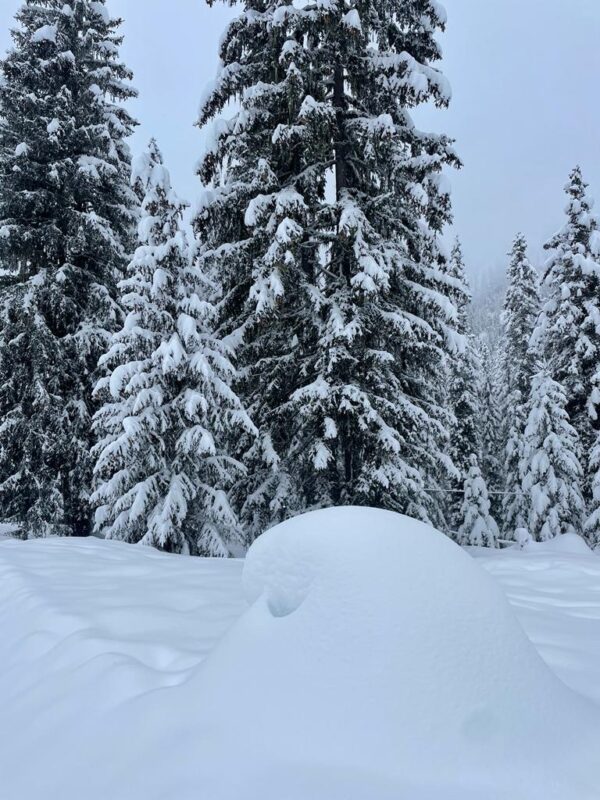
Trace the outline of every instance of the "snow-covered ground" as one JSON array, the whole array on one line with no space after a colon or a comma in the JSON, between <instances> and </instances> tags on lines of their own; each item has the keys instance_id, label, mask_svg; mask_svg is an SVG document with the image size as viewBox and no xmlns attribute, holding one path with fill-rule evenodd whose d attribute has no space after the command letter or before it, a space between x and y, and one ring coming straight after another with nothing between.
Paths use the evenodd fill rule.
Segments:
<instances>
[{"instance_id":1,"label":"snow-covered ground","mask_svg":"<svg viewBox=\"0 0 600 800\"><path fill-rule=\"evenodd\" d=\"M592 553L580 537L570 534L544 544L533 544L524 552L512 549L497 551L476 551L479 562L498 580L527 635L549 667L571 688L600 704L600 555Z\"/></svg>"},{"instance_id":2,"label":"snow-covered ground","mask_svg":"<svg viewBox=\"0 0 600 800\"><path fill-rule=\"evenodd\" d=\"M307 515L263 536L244 563L163 555L149 549L96 540L0 541L0 800L368 800L594 800L600 790L600 559L572 539L519 551L465 553L425 526L385 512L346 509Z\"/></svg>"}]
</instances>

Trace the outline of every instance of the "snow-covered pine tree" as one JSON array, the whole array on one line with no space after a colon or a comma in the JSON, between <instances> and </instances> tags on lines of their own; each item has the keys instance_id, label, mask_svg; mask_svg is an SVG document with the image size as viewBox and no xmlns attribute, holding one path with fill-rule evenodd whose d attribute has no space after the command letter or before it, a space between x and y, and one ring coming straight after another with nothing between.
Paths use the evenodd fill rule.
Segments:
<instances>
[{"instance_id":1,"label":"snow-covered pine tree","mask_svg":"<svg viewBox=\"0 0 600 800\"><path fill-rule=\"evenodd\" d=\"M502 530L504 538L512 541L517 530L524 529L527 525L529 503L523 492L521 471L523 464L525 428L527 422L526 409L526 404L522 403L520 395L514 394L506 398L505 408L512 412L512 423L506 434L506 440L504 446L504 494L502 498Z\"/></svg>"},{"instance_id":2,"label":"snow-covered pine tree","mask_svg":"<svg viewBox=\"0 0 600 800\"><path fill-rule=\"evenodd\" d=\"M493 353L484 337L480 336L477 341L480 369L478 384L479 398L478 407L479 413L480 461L481 471L487 486L490 497L491 514L496 521L500 519L502 504L502 493L504 486L503 462L501 457L503 442L502 433L503 429L504 385L499 353L495 349Z\"/></svg>"},{"instance_id":3,"label":"snow-covered pine tree","mask_svg":"<svg viewBox=\"0 0 600 800\"><path fill-rule=\"evenodd\" d=\"M454 478L448 484L450 488L447 519L452 531L456 531L462 522L462 501L463 487L471 466L471 454L481 452L481 413L478 386L482 366L477 351L477 344L474 338L469 321L469 310L471 299L460 242L457 240L454 245L448 267L448 273L454 284L451 291L450 298L457 310L457 331L464 339L464 346L450 358L448 402L454 417L450 431L450 444L449 453L456 471Z\"/></svg>"},{"instance_id":4,"label":"snow-covered pine tree","mask_svg":"<svg viewBox=\"0 0 600 800\"><path fill-rule=\"evenodd\" d=\"M588 464L589 472L592 476L592 494L589 506L589 513L586 520L584 530L586 538L589 544L593 549L600 548L600 434L598 434L594 446L591 451Z\"/></svg>"},{"instance_id":5,"label":"snow-covered pine tree","mask_svg":"<svg viewBox=\"0 0 600 800\"><path fill-rule=\"evenodd\" d=\"M464 546L498 547L498 527L490 512L490 504L487 487L478 464L477 456L472 453L469 459L469 470L465 478L463 500L461 511L462 521L458 531L458 543Z\"/></svg>"},{"instance_id":6,"label":"snow-covered pine tree","mask_svg":"<svg viewBox=\"0 0 600 800\"><path fill-rule=\"evenodd\" d=\"M289 399L314 371L319 292L316 286L317 245L310 241L307 225L310 207L314 212L325 190L326 167L323 154L316 165L312 142L322 112L307 100L303 74L307 67L300 11L277 0L246 0L242 14L230 24L221 42L221 71L202 103L199 124L206 126L207 142L198 173L206 188L195 219L199 263L222 287L219 331L236 351L239 375L234 387L259 430L259 437L241 435L230 445L247 466L247 474L236 482L235 501L250 541L271 525L304 509L302 477L290 451L301 447L302 433ZM239 102L239 111L227 120L221 116L230 102Z\"/></svg>"},{"instance_id":7,"label":"snow-covered pine tree","mask_svg":"<svg viewBox=\"0 0 600 800\"><path fill-rule=\"evenodd\" d=\"M523 479L522 486L528 505L528 527L535 540L544 541L568 532L582 533L584 518L584 504L581 491L582 470L577 455L579 448L576 431L570 423L566 409L567 401L565 392L561 385L552 379L548 366L543 366L534 377L527 411L522 470Z\"/></svg>"},{"instance_id":8,"label":"snow-covered pine tree","mask_svg":"<svg viewBox=\"0 0 600 800\"><path fill-rule=\"evenodd\" d=\"M210 284L191 261L189 245L183 225L184 204L176 196L156 142L152 141L147 152L134 164L133 185L144 198L139 229L139 244L124 280L119 285L122 305L128 313L123 329L114 336L110 350L101 362L110 373L99 381L98 391L107 400L94 419L98 435L96 475L98 486L92 498L97 507L96 522L98 531L107 537L150 545L168 551L227 557L241 543L238 524L226 494L241 466L227 455L223 442L237 430L254 431L230 385L234 372L227 348L211 333L216 309L206 298L211 290Z\"/></svg>"},{"instance_id":9,"label":"snow-covered pine tree","mask_svg":"<svg viewBox=\"0 0 600 800\"><path fill-rule=\"evenodd\" d=\"M428 485L446 460L448 415L442 405L440 379L449 347L454 344L455 310L447 300L447 276L441 271L437 237L450 217L450 200L440 171L458 160L447 137L423 133L414 126L409 110L429 100L442 107L450 100L447 83L433 65L441 56L435 34L446 22L439 4L428 0L398 4L372 0L357 8L310 2L297 6L278 0L247 0L241 15L230 25L221 45L222 70L203 105L200 121L203 125L238 98L241 109L227 123L222 121L199 170L210 189L197 220L203 260L223 277L224 328L238 348L243 376L238 388L262 432L243 493L250 496L242 513L253 535L282 516L314 506L335 503L371 504L423 516L440 516L443 502L428 493Z\"/></svg>"},{"instance_id":10,"label":"snow-covered pine tree","mask_svg":"<svg viewBox=\"0 0 600 800\"><path fill-rule=\"evenodd\" d=\"M321 35L311 55L326 94L318 99L334 109L329 131L324 125L320 140L329 151L335 183L334 202L325 202L315 232L323 257L326 278L323 284L316 397L309 388L297 394L300 413L314 430L313 461L307 468L318 468L334 502L375 505L443 522L443 495L429 493L445 461L450 416L446 411L441 380L449 350L456 344L456 309L447 300L448 281L436 238L450 218L450 200L440 170L458 162L448 137L420 132L412 120L411 109L429 101L443 108L449 101L449 87L434 64L441 56L435 33L445 27L445 15L437 2L391 4L373 0L359 7L313 5L308 13L317 17Z\"/></svg>"},{"instance_id":11,"label":"snow-covered pine tree","mask_svg":"<svg viewBox=\"0 0 600 800\"><path fill-rule=\"evenodd\" d=\"M540 313L539 280L538 274L527 257L527 242L523 234L517 234L510 255L510 261L507 273L508 284L503 307L502 321L504 333L503 358L506 384L510 392L519 391L524 400L528 398L533 376L536 372L536 351L531 345L531 338Z\"/></svg>"},{"instance_id":12,"label":"snow-covered pine tree","mask_svg":"<svg viewBox=\"0 0 600 800\"><path fill-rule=\"evenodd\" d=\"M593 549L600 548L600 432L597 431L595 441L584 463L587 468L587 476L590 483L587 507L587 516L584 529L586 538ZM593 422L598 425L598 411L600 404L600 369L592 379L592 387L590 409Z\"/></svg>"},{"instance_id":13,"label":"snow-covered pine tree","mask_svg":"<svg viewBox=\"0 0 600 800\"><path fill-rule=\"evenodd\" d=\"M504 393L502 415L504 419L504 494L502 506L502 528L504 536L509 539L513 538L516 530L527 526L527 501L523 494L521 468L526 420L526 406L529 396L533 377L536 371L536 353L531 340L540 311L539 276L527 258L527 242L522 234L518 234L513 245L508 271L508 286L505 298L502 318L503 330L503 355Z\"/></svg>"},{"instance_id":14,"label":"snow-covered pine tree","mask_svg":"<svg viewBox=\"0 0 600 800\"><path fill-rule=\"evenodd\" d=\"M7 271L0 290L0 517L21 526L22 536L55 533L87 535L92 525L90 508L92 391L97 361L121 315L115 300L117 276L125 266L136 218L136 199L129 186L129 153L126 140L135 125L122 103L136 94L129 84L131 73L119 60L119 21L110 19L104 0L26 0L17 14L13 48L0 64L0 262Z\"/></svg>"},{"instance_id":15,"label":"snow-covered pine tree","mask_svg":"<svg viewBox=\"0 0 600 800\"><path fill-rule=\"evenodd\" d=\"M598 424L593 394L594 388L593 382L600 360L600 237L597 218L593 213L593 202L580 168L576 167L571 174L569 182L565 188L568 197L566 225L545 245L551 253L546 269L544 281L548 296L542 310L534 338L548 362L553 378L561 384L567 397L566 411L579 439L579 458L591 450L595 441ZM590 496L593 477L588 471L586 462L583 483L584 495Z\"/></svg>"}]
</instances>

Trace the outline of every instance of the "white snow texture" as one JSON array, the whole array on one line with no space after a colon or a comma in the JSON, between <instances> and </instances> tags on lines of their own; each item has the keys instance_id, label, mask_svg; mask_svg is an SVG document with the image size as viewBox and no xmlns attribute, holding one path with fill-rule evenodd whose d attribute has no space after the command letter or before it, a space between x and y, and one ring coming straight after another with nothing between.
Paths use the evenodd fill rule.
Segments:
<instances>
[{"instance_id":1,"label":"white snow texture","mask_svg":"<svg viewBox=\"0 0 600 800\"><path fill-rule=\"evenodd\" d=\"M199 800L530 800L591 800L599 796L600 713L595 702L568 688L546 665L523 632L499 585L481 565L515 587L516 608L539 574L553 568L553 604L560 606L560 592L587 591L595 600L578 633L590 649L590 676L597 672L600 604L591 587L600 579L598 556L574 546L572 539L498 553L474 550L475 559L429 526L389 512L354 507L318 511L288 521L257 539L243 568L244 603L240 582L241 562L171 556L115 542L66 540L0 541L0 754L1 796L11 800ZM536 618L524 601L529 637L538 639ZM559 637L547 651L560 666ZM571 623L564 616L560 636L570 636ZM569 683L576 688L581 672L571 671Z\"/></svg>"}]
</instances>

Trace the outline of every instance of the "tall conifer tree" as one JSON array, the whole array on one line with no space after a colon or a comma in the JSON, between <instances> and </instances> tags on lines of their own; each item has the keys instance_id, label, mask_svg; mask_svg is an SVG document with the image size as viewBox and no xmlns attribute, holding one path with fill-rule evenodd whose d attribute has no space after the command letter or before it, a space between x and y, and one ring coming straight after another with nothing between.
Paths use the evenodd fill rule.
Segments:
<instances>
[{"instance_id":1,"label":"tall conifer tree","mask_svg":"<svg viewBox=\"0 0 600 800\"><path fill-rule=\"evenodd\" d=\"M479 413L478 423L480 440L480 463L482 475L486 483L490 497L491 514L495 520L499 520L501 515L504 478L502 453L503 439L502 435L503 429L504 385L499 352L491 350L485 338L481 335L476 342L481 355L479 359L480 373L478 377L479 397L478 407Z\"/></svg>"},{"instance_id":2,"label":"tall conifer tree","mask_svg":"<svg viewBox=\"0 0 600 800\"><path fill-rule=\"evenodd\" d=\"M463 500L461 510L461 522L458 532L458 540L461 545L468 546L497 547L498 533L498 527L490 512L490 504L487 487L478 464L476 455L472 454L469 458L469 469L465 478Z\"/></svg>"},{"instance_id":3,"label":"tall conifer tree","mask_svg":"<svg viewBox=\"0 0 600 800\"><path fill-rule=\"evenodd\" d=\"M531 340L540 313L539 280L537 273L527 258L527 243L523 235L519 234L514 241L508 272L508 286L505 299L502 320L504 331L503 343L504 401L504 495L502 507L503 533L508 538L512 538L517 530L527 526L527 501L523 494L521 467L523 456L524 438L526 422L526 407L536 366L536 352Z\"/></svg>"},{"instance_id":4,"label":"tall conifer tree","mask_svg":"<svg viewBox=\"0 0 600 800\"><path fill-rule=\"evenodd\" d=\"M588 464L589 471L592 477L591 496L588 515L586 519L584 531L589 544L593 549L600 548L600 434L598 434L593 447L589 455Z\"/></svg>"},{"instance_id":5,"label":"tall conifer tree","mask_svg":"<svg viewBox=\"0 0 600 800\"><path fill-rule=\"evenodd\" d=\"M387 3L374 0L355 8L309 2L299 7L275 0L266 3L247 0L242 14L229 26L221 46L222 69L202 106L201 124L219 115L231 100L240 100L240 110L228 121L220 121L199 170L208 190L197 219L202 261L223 278L223 328L238 351L243 373L238 387L262 434L257 445L241 442L250 476L239 488L247 498L242 513L252 537L285 515L329 503L373 504L438 520L444 504L427 490L446 462L449 416L443 407L440 380L449 350L455 343L455 310L447 298L447 281L436 239L450 218L450 200L440 171L459 162L447 137L418 131L409 110L429 100L444 107L451 96L445 79L434 66L441 53L435 35L446 23L438 2Z\"/></svg>"},{"instance_id":6,"label":"tall conifer tree","mask_svg":"<svg viewBox=\"0 0 600 800\"><path fill-rule=\"evenodd\" d=\"M107 400L96 416L95 425L98 434L95 501L97 529L106 537L147 544L172 552L188 552L225 557L243 545L235 516L230 507L227 492L241 468L224 450L225 434L244 429L252 433L253 427L229 385L234 373L227 348L212 335L215 308L206 298L212 289L197 268L191 265L189 246L183 223L184 204L176 197L155 141L134 168L134 187L144 197L139 228L139 244L125 279L119 285L122 303L128 313L123 329L114 336L111 348L101 363L110 373L98 383L98 391Z\"/></svg>"},{"instance_id":7,"label":"tall conifer tree","mask_svg":"<svg viewBox=\"0 0 600 800\"><path fill-rule=\"evenodd\" d=\"M17 26L13 32L14 47L0 65L0 261L8 272L1 287L0 394L0 517L20 525L23 535L43 535L47 532L86 535L90 529L91 444L92 391L97 361L121 315L115 301L116 281L125 265L136 214L136 200L129 186L130 157L126 141L135 124L121 103L135 96L129 82L132 75L119 59L119 21L110 19L104 0L26 0L17 14Z\"/></svg>"},{"instance_id":8,"label":"tall conifer tree","mask_svg":"<svg viewBox=\"0 0 600 800\"><path fill-rule=\"evenodd\" d=\"M463 339L462 348L450 358L448 402L454 417L450 430L450 456L456 472L449 484L449 522L453 531L457 531L462 522L463 488L471 467L471 455L481 453L481 414L478 387L481 363L477 353L477 347L469 320L469 309L471 302L471 294L466 275L461 245L457 239L452 251L448 269L449 276L454 282L450 297L457 310L457 331Z\"/></svg>"},{"instance_id":9,"label":"tall conifer tree","mask_svg":"<svg viewBox=\"0 0 600 800\"><path fill-rule=\"evenodd\" d=\"M547 367L543 367L534 377L527 412L521 473L523 477L523 491L527 501L529 531L535 540L544 541L569 532L581 533L584 521L584 503L581 492L582 469L577 456L579 445L576 431L570 423L566 409L567 399L563 387L553 380Z\"/></svg>"},{"instance_id":10,"label":"tall conifer tree","mask_svg":"<svg viewBox=\"0 0 600 800\"><path fill-rule=\"evenodd\" d=\"M579 439L579 457L584 463L585 468L583 488L586 498L590 500L593 477L583 456L593 448L598 425L594 388L594 380L600 361L600 275L598 219L593 212L594 203L578 166L571 174L569 182L565 188L568 200L566 225L545 245L551 253L547 266L544 281L548 294L534 337L535 343L541 347L550 367L553 378L563 386L567 399L566 411Z\"/></svg>"}]
</instances>

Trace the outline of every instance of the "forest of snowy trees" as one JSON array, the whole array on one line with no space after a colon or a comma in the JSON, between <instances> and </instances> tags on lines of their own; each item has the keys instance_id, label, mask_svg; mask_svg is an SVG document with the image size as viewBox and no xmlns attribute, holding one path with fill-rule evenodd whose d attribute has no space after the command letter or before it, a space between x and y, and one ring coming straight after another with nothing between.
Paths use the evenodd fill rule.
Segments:
<instances>
[{"instance_id":1,"label":"forest of snowy trees","mask_svg":"<svg viewBox=\"0 0 600 800\"><path fill-rule=\"evenodd\" d=\"M542 541L572 530L600 546L600 226L588 186L578 166L567 179L565 215L541 265L530 264L526 239L517 234L508 257L500 336L491 342L477 326L460 240L454 238L447 171L462 166L450 137L419 130L411 112L426 103L447 107L451 93L439 66L445 17L436 0L365 0L349 9L333 2L246 0L221 39L218 75L203 96L198 124L207 133L198 171L200 197L192 216L175 192L157 142L132 161L128 140L136 124L126 107L135 94L130 70L120 61L120 21L112 19L105 0L25 0L16 16L13 47L0 63L0 520L21 537L100 535L174 552L224 556L241 554L262 531L295 514L332 505L364 505L397 511L434 524L461 544L493 547L528 536Z\"/></svg>"}]
</instances>

